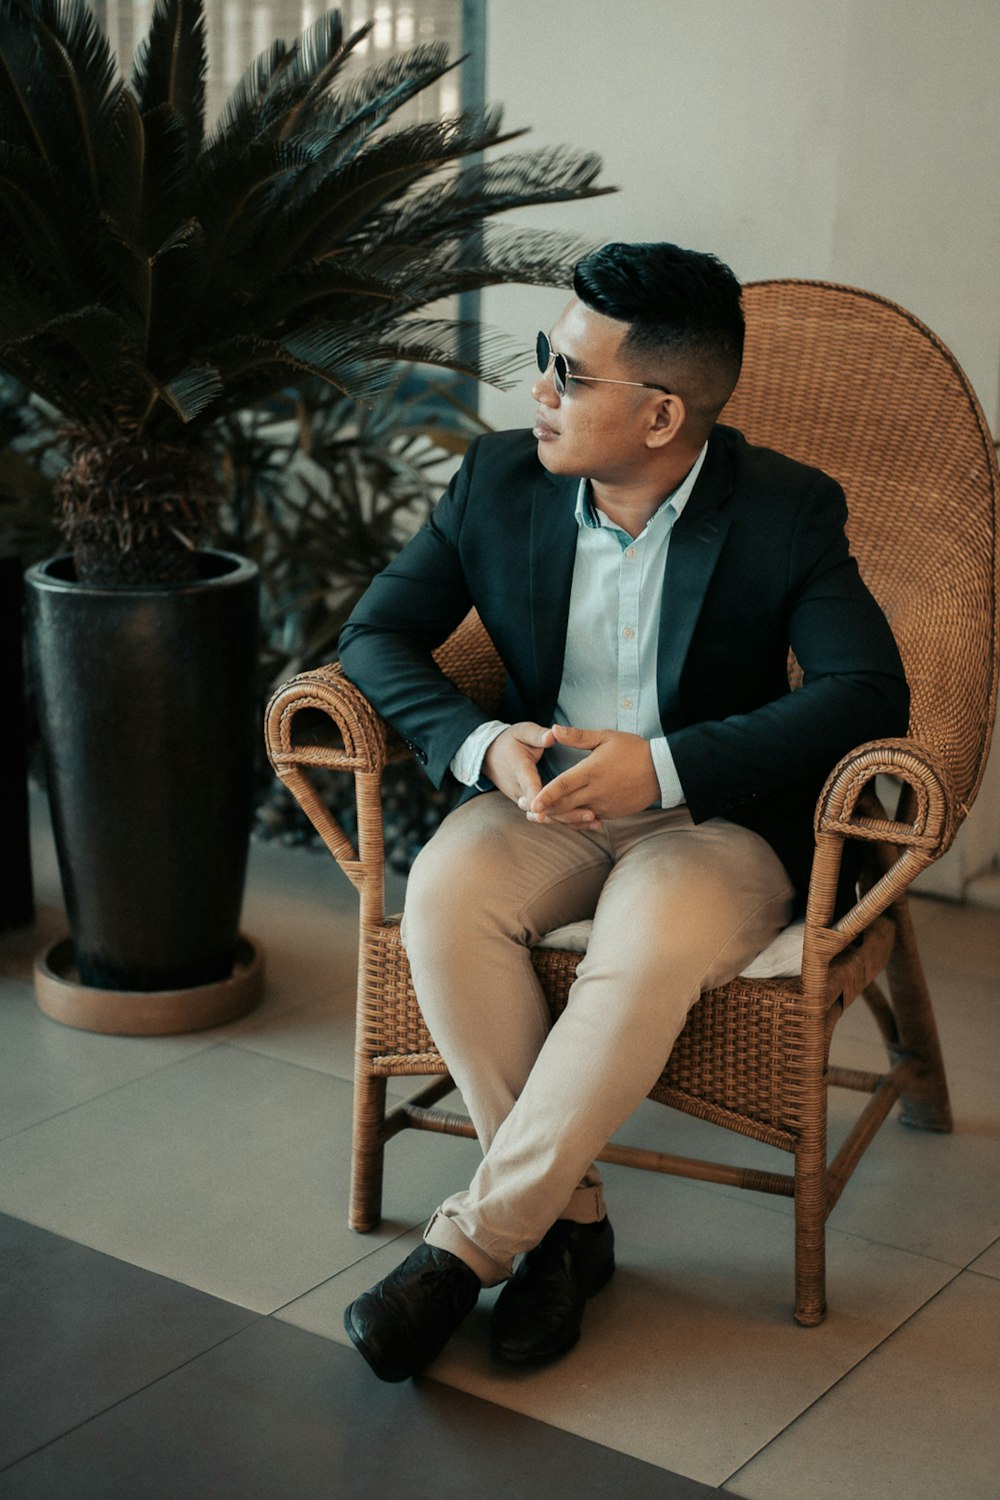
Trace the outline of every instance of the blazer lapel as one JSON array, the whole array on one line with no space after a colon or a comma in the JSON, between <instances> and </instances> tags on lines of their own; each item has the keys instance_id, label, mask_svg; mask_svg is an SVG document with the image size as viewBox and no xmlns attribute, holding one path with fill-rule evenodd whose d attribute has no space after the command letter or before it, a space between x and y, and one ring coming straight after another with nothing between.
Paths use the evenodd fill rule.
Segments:
<instances>
[{"instance_id":1,"label":"blazer lapel","mask_svg":"<svg viewBox=\"0 0 1000 1500\"><path fill-rule=\"evenodd\" d=\"M661 722L666 733L680 724L679 692L681 675L701 608L733 516L728 503L733 487L732 461L726 445L716 433L711 440L705 463L689 500L671 533L664 578L657 652L657 688Z\"/></svg>"},{"instance_id":2,"label":"blazer lapel","mask_svg":"<svg viewBox=\"0 0 1000 1500\"><path fill-rule=\"evenodd\" d=\"M544 472L538 479L532 499L530 555L530 613L537 702L546 707L550 716L557 702L564 656L578 528L575 518L575 504L580 480L570 477L554 477Z\"/></svg>"}]
</instances>

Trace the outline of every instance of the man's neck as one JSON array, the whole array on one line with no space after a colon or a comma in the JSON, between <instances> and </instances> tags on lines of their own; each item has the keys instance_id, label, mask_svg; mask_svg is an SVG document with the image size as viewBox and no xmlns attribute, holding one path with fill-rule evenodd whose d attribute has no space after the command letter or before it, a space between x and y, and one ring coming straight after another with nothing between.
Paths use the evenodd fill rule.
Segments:
<instances>
[{"instance_id":1,"label":"man's neck","mask_svg":"<svg viewBox=\"0 0 1000 1500\"><path fill-rule=\"evenodd\" d=\"M653 515L663 503L684 481L698 457L700 450L678 456L679 462L669 468L660 469L654 477L633 483L609 483L595 480L591 481L591 491L595 505L610 521L633 538L639 536Z\"/></svg>"}]
</instances>

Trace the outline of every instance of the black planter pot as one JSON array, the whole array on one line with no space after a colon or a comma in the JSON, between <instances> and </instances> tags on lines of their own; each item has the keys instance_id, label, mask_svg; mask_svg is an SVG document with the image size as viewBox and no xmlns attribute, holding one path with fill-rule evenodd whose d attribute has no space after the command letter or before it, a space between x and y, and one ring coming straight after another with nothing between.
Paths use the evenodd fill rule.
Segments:
<instances>
[{"instance_id":1,"label":"black planter pot","mask_svg":"<svg viewBox=\"0 0 1000 1500\"><path fill-rule=\"evenodd\" d=\"M0 550L0 695L4 704L4 732L0 739L0 825L3 853L0 863L0 931L30 925L35 918L30 849L22 626L22 564L17 557Z\"/></svg>"},{"instance_id":2,"label":"black planter pot","mask_svg":"<svg viewBox=\"0 0 1000 1500\"><path fill-rule=\"evenodd\" d=\"M81 983L101 991L174 992L227 982L237 954L253 790L258 583L256 565L229 553L202 552L197 582L176 586L108 587L78 583L70 557L52 559L29 570L26 577L30 647L55 837L75 960Z\"/></svg>"}]
</instances>

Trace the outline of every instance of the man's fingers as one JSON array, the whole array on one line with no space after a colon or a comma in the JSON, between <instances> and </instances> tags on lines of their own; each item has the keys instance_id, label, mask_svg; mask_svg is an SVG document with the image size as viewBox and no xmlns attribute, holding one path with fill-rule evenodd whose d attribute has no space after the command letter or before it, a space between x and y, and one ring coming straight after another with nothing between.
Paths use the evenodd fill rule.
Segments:
<instances>
[{"instance_id":1,"label":"man's fingers","mask_svg":"<svg viewBox=\"0 0 1000 1500\"><path fill-rule=\"evenodd\" d=\"M552 726L552 732L554 742L578 749L591 750L597 748L606 737L606 732L583 729L556 724Z\"/></svg>"},{"instance_id":2,"label":"man's fingers","mask_svg":"<svg viewBox=\"0 0 1000 1500\"><path fill-rule=\"evenodd\" d=\"M523 721L511 727L512 732L521 742L534 748L546 748L552 745L554 741L552 729L529 721Z\"/></svg>"},{"instance_id":3,"label":"man's fingers","mask_svg":"<svg viewBox=\"0 0 1000 1500\"><path fill-rule=\"evenodd\" d=\"M539 790L532 804L532 810L542 812L558 810L562 812L581 807L586 801L587 775L577 766L570 770L562 773Z\"/></svg>"},{"instance_id":4,"label":"man's fingers","mask_svg":"<svg viewBox=\"0 0 1000 1500\"><path fill-rule=\"evenodd\" d=\"M547 817L557 817L564 818L571 814L579 814L585 811L595 812L585 789L580 791L569 793L561 797L543 799L538 795L529 804L529 817L536 816L540 819Z\"/></svg>"},{"instance_id":5,"label":"man's fingers","mask_svg":"<svg viewBox=\"0 0 1000 1500\"><path fill-rule=\"evenodd\" d=\"M555 813L551 811L543 813L527 812L528 820L538 823L559 823L570 826L584 826L598 831L603 826L600 818L589 808L581 808L562 813Z\"/></svg>"}]
</instances>

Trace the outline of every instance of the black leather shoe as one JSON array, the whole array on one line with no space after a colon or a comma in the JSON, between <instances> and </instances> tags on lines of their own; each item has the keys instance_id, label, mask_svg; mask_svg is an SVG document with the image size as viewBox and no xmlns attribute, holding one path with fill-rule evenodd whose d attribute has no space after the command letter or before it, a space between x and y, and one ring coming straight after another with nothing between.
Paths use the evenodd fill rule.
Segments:
<instances>
[{"instance_id":1,"label":"black leather shoe","mask_svg":"<svg viewBox=\"0 0 1000 1500\"><path fill-rule=\"evenodd\" d=\"M497 1300L492 1314L491 1337L494 1356L506 1364L539 1366L569 1351L579 1339L585 1301L608 1283L614 1271L614 1234L607 1217L595 1224L582 1224L558 1219L537 1247L526 1253Z\"/></svg>"},{"instance_id":2,"label":"black leather shoe","mask_svg":"<svg viewBox=\"0 0 1000 1500\"><path fill-rule=\"evenodd\" d=\"M417 1374L434 1360L476 1302L482 1286L478 1276L459 1258L448 1251L423 1243L379 1283L356 1299L345 1311L344 1322L346 1331L375 1374L384 1381L399 1382Z\"/></svg>"}]
</instances>

